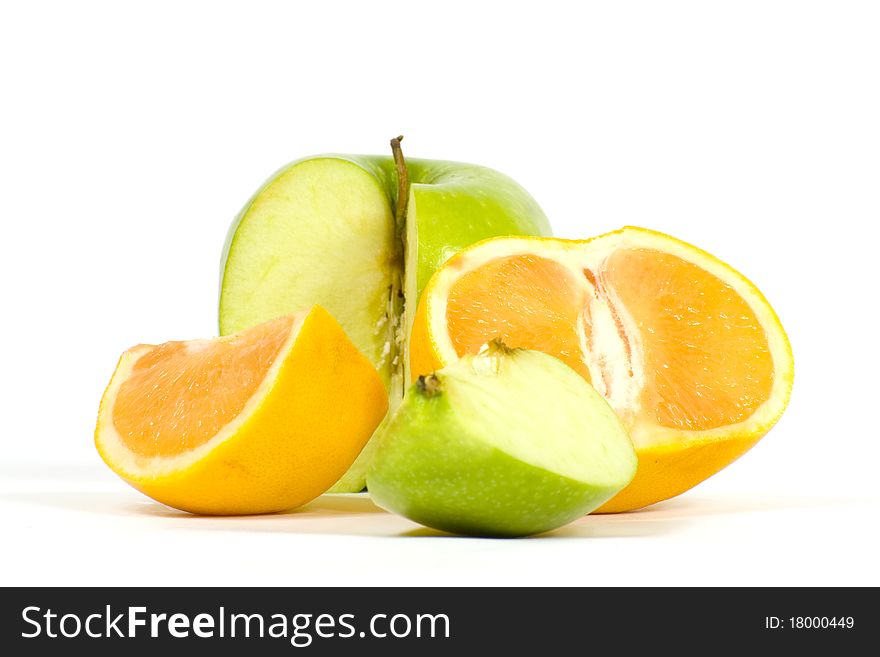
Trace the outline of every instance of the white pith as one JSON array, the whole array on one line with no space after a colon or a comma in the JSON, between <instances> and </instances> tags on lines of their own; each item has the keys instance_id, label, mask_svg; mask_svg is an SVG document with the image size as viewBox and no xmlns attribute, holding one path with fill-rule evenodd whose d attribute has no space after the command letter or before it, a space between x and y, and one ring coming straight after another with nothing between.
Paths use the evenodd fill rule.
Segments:
<instances>
[{"instance_id":1,"label":"white pith","mask_svg":"<svg viewBox=\"0 0 880 657\"><path fill-rule=\"evenodd\" d=\"M116 429L113 420L113 413L119 389L128 378L138 360L153 349L156 345L140 345L125 352L122 357L101 402L96 431L96 441L100 452L116 472L132 479L157 479L167 477L178 471L186 470L235 434L256 410L270 391L287 356L293 348L303 324L311 312L305 311L295 315L289 334L263 379L238 416L221 428L215 436L196 448L172 457L146 457L136 454L129 449ZM187 341L187 352L196 352L208 344L210 340ZM217 339L224 340L235 338L233 334Z\"/></svg>"},{"instance_id":2,"label":"white pith","mask_svg":"<svg viewBox=\"0 0 880 657\"><path fill-rule=\"evenodd\" d=\"M614 292L602 284L603 272L598 268L592 271L598 282L595 287L583 276L588 288L587 295L591 329L588 337L586 330L586 318L581 316L577 332L582 339L581 348L593 385L620 417L626 421L631 420L639 411L639 398L645 382L641 342L633 320L622 305Z\"/></svg>"},{"instance_id":3,"label":"white pith","mask_svg":"<svg viewBox=\"0 0 880 657\"><path fill-rule=\"evenodd\" d=\"M720 261L696 248L665 235L642 229L625 228L587 241L577 241L548 238L507 238L487 240L460 253L451 264L435 274L427 301L427 314L432 341L442 364L452 362L459 358L446 329L447 300L451 287L460 276L494 259L520 255L546 257L568 268L581 282L585 312L589 311L593 322L589 334L582 316L577 327L584 359L594 385L629 427L632 440L639 448L687 441L700 442L722 439L734 434L757 433L770 427L781 414L788 400L793 376L793 369L787 340L772 309L757 289L740 274ZM765 332L776 375L768 399L747 418L738 423L703 431L685 431L664 427L647 420L638 421L639 399L645 384L644 353L632 319L611 290L602 286L602 264L614 251L629 248L657 249L694 263L730 285L749 305ZM587 269L596 277L598 292L582 272ZM631 358L626 357L625 342L629 342ZM615 323L614 312L620 324Z\"/></svg>"}]
</instances>

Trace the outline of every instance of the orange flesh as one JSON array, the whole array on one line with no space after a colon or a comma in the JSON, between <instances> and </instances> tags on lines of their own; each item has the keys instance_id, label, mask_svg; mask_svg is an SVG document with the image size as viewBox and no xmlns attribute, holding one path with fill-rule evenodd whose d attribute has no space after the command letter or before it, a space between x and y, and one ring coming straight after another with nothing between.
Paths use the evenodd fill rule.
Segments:
<instances>
[{"instance_id":1,"label":"orange flesh","mask_svg":"<svg viewBox=\"0 0 880 657\"><path fill-rule=\"evenodd\" d=\"M577 333L578 317L584 310L584 288L568 269L552 260L531 255L498 258L458 279L450 291L447 303L447 318L449 334L458 355L476 353L481 346L499 337L507 346L538 350L556 356L589 380L589 372L583 361Z\"/></svg>"},{"instance_id":2,"label":"orange flesh","mask_svg":"<svg viewBox=\"0 0 880 657\"><path fill-rule=\"evenodd\" d=\"M170 342L154 347L137 360L129 377L120 387L113 411L113 423L123 442L132 452L145 457L178 455L204 444L218 433L220 429L238 416L264 379L291 331L293 316L286 316L230 336L207 341Z\"/></svg>"},{"instance_id":3,"label":"orange flesh","mask_svg":"<svg viewBox=\"0 0 880 657\"><path fill-rule=\"evenodd\" d=\"M728 285L695 264L662 252L644 249L614 251L604 263L602 276L636 324L645 357L646 386L642 398L643 412L651 412L661 426L686 430L706 430L744 421L769 397L774 376L773 362L764 332L748 304Z\"/></svg>"},{"instance_id":4,"label":"orange flesh","mask_svg":"<svg viewBox=\"0 0 880 657\"><path fill-rule=\"evenodd\" d=\"M591 293L610 306L626 355L632 356L632 338L640 343L645 363L605 362L603 354L592 354L604 369L624 369L629 377L634 366L644 371L645 386L641 392L639 416L665 427L686 430L705 430L736 423L749 417L770 395L774 372L766 337L750 307L731 287L705 270L676 256L649 249L621 249L610 254L595 271L574 272L556 261L532 255L508 256L491 261L458 279L448 291L447 327L457 354L475 353L483 344L500 337L508 346L536 349L558 357L590 381L578 333L580 324L588 350L592 344L588 299ZM625 336L621 315L627 315L635 326L637 336ZM608 296L619 299L620 308L612 306Z\"/></svg>"}]
</instances>

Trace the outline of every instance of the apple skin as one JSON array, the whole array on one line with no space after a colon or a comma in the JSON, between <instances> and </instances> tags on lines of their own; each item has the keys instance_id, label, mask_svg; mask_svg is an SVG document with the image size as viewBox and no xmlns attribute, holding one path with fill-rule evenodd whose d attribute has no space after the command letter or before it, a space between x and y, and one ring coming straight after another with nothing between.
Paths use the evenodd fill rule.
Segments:
<instances>
[{"instance_id":1,"label":"apple skin","mask_svg":"<svg viewBox=\"0 0 880 657\"><path fill-rule=\"evenodd\" d=\"M583 516L596 505L593 500L610 498L606 492L523 462L473 437L456 422L454 410L450 409L447 402L420 399L404 413L394 414L381 435L367 474L367 484L370 496L378 506L426 526L454 534L478 536L515 537L541 533L560 527ZM447 406L429 412L426 407L428 403ZM438 412L442 418L443 429L438 429Z\"/></svg>"},{"instance_id":2,"label":"apple skin","mask_svg":"<svg viewBox=\"0 0 880 657\"><path fill-rule=\"evenodd\" d=\"M375 363L389 390L390 407L394 408L403 396L404 382L409 380L408 341L420 293L435 270L461 249L485 238L502 235L525 235L548 236L552 233L548 220L535 200L517 183L503 174L485 167L464 163L406 158L406 164L410 185L407 206L407 226L395 226L398 244L396 261L387 263L394 270L389 280L404 294L405 307L391 295L390 308L378 309L369 327L382 322L387 311L398 334L389 338L392 354L384 364L375 358ZM229 325L224 319L224 282L236 233L260 194L282 175L301 164L317 160L338 160L355 165L375 178L379 188L384 190L390 209L397 205L398 182L394 159L390 156L375 156L330 154L303 158L285 166L268 179L247 203L230 227L221 257L220 303L219 326L221 335L240 330L242 325ZM374 446L371 441L346 474L330 492L357 492L364 489L366 468ZM336 317L363 353L378 353L375 341L358 340L356 335L364 332L364 327L348 326L344 317ZM320 294L300 301L301 305L321 304L336 314L332 303ZM326 281L334 290L347 290L351 285L350 278ZM397 372L388 370L392 359L399 363ZM277 313L295 312L300 308L279 308ZM260 277L260 266L254 266L254 281ZM252 323L266 321L267 317L254 317ZM326 257L331 260L334 254L326 251Z\"/></svg>"}]
</instances>

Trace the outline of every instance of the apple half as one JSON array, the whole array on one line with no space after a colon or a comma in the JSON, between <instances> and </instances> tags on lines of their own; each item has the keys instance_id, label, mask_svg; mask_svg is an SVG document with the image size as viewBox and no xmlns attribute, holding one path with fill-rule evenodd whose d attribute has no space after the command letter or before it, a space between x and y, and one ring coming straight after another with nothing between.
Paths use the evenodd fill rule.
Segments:
<instances>
[{"instance_id":1,"label":"apple half","mask_svg":"<svg viewBox=\"0 0 880 657\"><path fill-rule=\"evenodd\" d=\"M550 235L550 225L536 201L512 179L492 169L464 163L411 159L403 160L399 138L392 140L393 156L323 155L299 159L276 172L247 203L231 225L222 254L218 328L222 336L315 304L323 305L338 320L356 346L372 361L388 389L391 409L402 400L408 365L407 341L419 295L433 272L460 249L482 239L500 235ZM357 492L364 488L366 468L374 447L372 440L332 492ZM358 394L340 382L340 394Z\"/></svg>"},{"instance_id":2,"label":"apple half","mask_svg":"<svg viewBox=\"0 0 880 657\"><path fill-rule=\"evenodd\" d=\"M380 506L422 524L455 534L507 537L535 534L558 528L600 507L626 486L635 474L638 461L626 430L610 406L594 388L564 362L541 352L509 348L494 340L477 355L467 355L431 375L419 377L376 437L376 451L368 469L367 480L371 498Z\"/></svg>"}]
</instances>

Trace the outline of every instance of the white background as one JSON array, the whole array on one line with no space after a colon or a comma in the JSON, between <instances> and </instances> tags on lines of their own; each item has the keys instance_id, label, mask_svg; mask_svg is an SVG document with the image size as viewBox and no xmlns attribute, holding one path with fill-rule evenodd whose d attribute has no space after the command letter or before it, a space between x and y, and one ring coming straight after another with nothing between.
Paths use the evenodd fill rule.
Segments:
<instances>
[{"instance_id":1,"label":"white background","mask_svg":"<svg viewBox=\"0 0 880 657\"><path fill-rule=\"evenodd\" d=\"M4 3L0 12L0 280L2 284L2 445L0 460L0 584L880 584L877 562L878 366L877 224L880 214L880 18L875 2L516 3L517 2L284 2ZM796 359L796 384L788 412L764 441L731 468L677 499L636 514L586 518L550 536L516 541L447 538L380 511L363 498L323 498L298 513L259 518L219 519L189 517L158 506L127 487L100 463L91 440L98 400L121 351L133 344L214 335L219 255L229 221L262 180L284 162L318 152L386 152L388 139L402 132L409 156L473 161L502 170L522 183L541 203L559 236L586 237L631 223L665 231L705 248L743 271L764 291L788 329Z\"/></svg>"}]
</instances>

